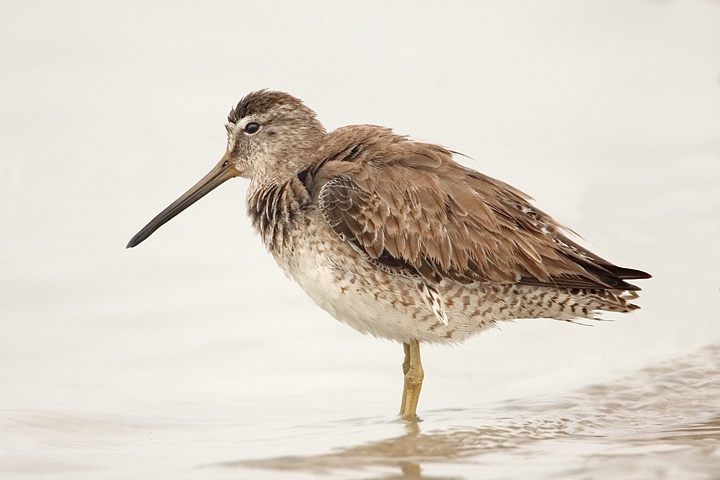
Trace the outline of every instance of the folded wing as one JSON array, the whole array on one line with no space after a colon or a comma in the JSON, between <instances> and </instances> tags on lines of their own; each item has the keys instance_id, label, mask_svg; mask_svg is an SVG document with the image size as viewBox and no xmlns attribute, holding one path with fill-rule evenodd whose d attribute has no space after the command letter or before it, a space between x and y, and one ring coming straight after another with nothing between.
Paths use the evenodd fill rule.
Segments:
<instances>
[{"instance_id":1,"label":"folded wing","mask_svg":"<svg viewBox=\"0 0 720 480\"><path fill-rule=\"evenodd\" d=\"M479 282L533 284L568 289L591 289L629 291L640 289L624 280L650 277L646 272L619 267L601 258L567 238L561 226L549 216L531 205L527 196L513 187L454 162L450 151L438 146L409 140L381 127L365 126L361 129L339 129L330 134L341 138L325 144L353 145L343 150L318 152L326 159L312 175L313 196L324 218L337 234L382 267L399 274L421 276L430 283L448 279L465 284Z\"/></svg>"}]
</instances>

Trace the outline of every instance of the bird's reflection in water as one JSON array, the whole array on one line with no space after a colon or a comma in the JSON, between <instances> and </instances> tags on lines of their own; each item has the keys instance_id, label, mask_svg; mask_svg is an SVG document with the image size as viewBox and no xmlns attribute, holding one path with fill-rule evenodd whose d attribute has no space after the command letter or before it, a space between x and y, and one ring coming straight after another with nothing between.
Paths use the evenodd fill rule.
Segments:
<instances>
[{"instance_id":1,"label":"bird's reflection in water","mask_svg":"<svg viewBox=\"0 0 720 480\"><path fill-rule=\"evenodd\" d=\"M585 478L589 472L605 472L610 476L637 468L637 462L642 460L649 471L668 469L679 462L691 461L697 471L720 471L720 458L716 453L720 447L720 418L717 413L720 402L720 345L711 345L693 354L646 368L633 375L608 384L590 386L564 396L509 401L497 407L472 410L447 410L428 412L424 421L405 424L403 435L341 448L325 454L231 461L221 464L227 468L252 468L285 471L328 473L347 471L367 472L367 479L444 479L477 478L471 474L500 466L507 475L509 466L517 469L543 467L546 474L562 473L564 478ZM443 470L454 472L443 476Z\"/></svg>"},{"instance_id":2,"label":"bird's reflection in water","mask_svg":"<svg viewBox=\"0 0 720 480\"><path fill-rule=\"evenodd\" d=\"M503 425L498 427L462 428L452 430L424 432L424 423L407 423L405 435L345 448L330 453L311 456L283 457L225 463L225 466L247 467L291 471L331 472L347 470L393 470L388 475L371 477L385 479L458 479L464 477L423 474L423 466L448 462L462 462L466 458L472 464L478 455L518 448L525 443L545 439L559 438L569 435L572 428L568 420L549 421L533 424L525 422L513 423L507 418ZM471 413L454 411L464 417Z\"/></svg>"}]
</instances>

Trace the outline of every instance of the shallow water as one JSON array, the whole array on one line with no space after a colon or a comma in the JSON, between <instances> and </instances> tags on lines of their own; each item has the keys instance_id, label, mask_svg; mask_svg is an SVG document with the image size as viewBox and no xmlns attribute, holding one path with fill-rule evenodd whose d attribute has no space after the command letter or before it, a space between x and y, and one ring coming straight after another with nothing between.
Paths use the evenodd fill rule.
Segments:
<instances>
[{"instance_id":1,"label":"shallow water","mask_svg":"<svg viewBox=\"0 0 720 480\"><path fill-rule=\"evenodd\" d=\"M0 65L0 401L0 477L9 479L250 478L457 479L720 478L720 169L719 2L707 1L553 2L386 3L382 9L346 2L228 2L215 4L66 2L62 9L22 1L0 7ZM406 425L394 416L400 400L402 347L359 335L325 315L278 271L244 217L245 181L228 182L133 250L124 250L126 240L209 169L224 151L224 115L243 93L263 87L282 89L303 97L330 129L348 123L376 123L468 154L467 164L535 195L539 206L585 236L591 248L610 260L654 274L641 284L640 311L587 327L546 320L510 322L456 347L422 347L425 378L417 425Z\"/></svg>"},{"instance_id":2,"label":"shallow water","mask_svg":"<svg viewBox=\"0 0 720 480\"><path fill-rule=\"evenodd\" d=\"M611 382L529 399L506 400L474 408L437 409L423 412L421 422L409 425L388 416L331 418L316 413L313 421L303 421L303 412L269 421L270 415L248 418L235 409L211 412L199 405L188 405L175 401L152 415L139 406L134 413L91 412L79 405L77 411L37 406L1 411L3 474L10 478L24 478L41 474L62 478L133 478L138 475L171 478L323 478L331 477L376 479L543 478L581 479L586 478L717 478L720 465L720 345L710 345L690 354L657 363Z\"/></svg>"},{"instance_id":3,"label":"shallow water","mask_svg":"<svg viewBox=\"0 0 720 480\"><path fill-rule=\"evenodd\" d=\"M326 454L243 460L222 464L228 468L254 468L286 471L321 472L356 471L357 478L590 478L717 478L720 466L720 345L706 347L694 354L663 362L609 384L595 385L559 396L503 402L491 408L474 410L457 409L428 412L419 424L404 426L405 432L400 435L343 447Z\"/></svg>"}]
</instances>

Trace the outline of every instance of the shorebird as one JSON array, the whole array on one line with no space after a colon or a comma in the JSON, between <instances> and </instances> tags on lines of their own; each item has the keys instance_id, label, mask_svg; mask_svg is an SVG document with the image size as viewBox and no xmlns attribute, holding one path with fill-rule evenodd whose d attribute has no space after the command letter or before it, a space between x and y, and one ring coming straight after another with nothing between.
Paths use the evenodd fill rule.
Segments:
<instances>
[{"instance_id":1,"label":"shorebird","mask_svg":"<svg viewBox=\"0 0 720 480\"><path fill-rule=\"evenodd\" d=\"M524 318L550 318L568 321L597 317L603 312L627 312L639 308L630 302L640 289L626 280L651 278L643 271L620 267L594 254L568 238L567 229L530 203L531 199L518 189L455 162L453 150L398 135L388 128L371 125L346 126L327 133L314 112L299 99L283 92L263 90L248 94L228 113L226 153L207 175L152 220L129 241L128 248L138 245L158 228L225 181L238 176L251 180L246 197L247 213L265 245L283 271L296 281L323 310L360 332L402 343L404 384L400 416L414 422L424 374L420 356L420 343L458 343L503 321Z\"/></svg>"}]
</instances>

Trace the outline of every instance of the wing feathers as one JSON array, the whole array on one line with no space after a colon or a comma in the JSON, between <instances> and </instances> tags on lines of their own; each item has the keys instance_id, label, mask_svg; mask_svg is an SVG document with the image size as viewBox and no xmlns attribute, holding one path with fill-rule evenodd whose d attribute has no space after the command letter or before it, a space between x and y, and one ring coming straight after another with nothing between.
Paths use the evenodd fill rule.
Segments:
<instances>
[{"instance_id":1,"label":"wing feathers","mask_svg":"<svg viewBox=\"0 0 720 480\"><path fill-rule=\"evenodd\" d=\"M511 186L454 163L451 152L440 147L413 141L392 134L390 130L370 125L331 132L326 144L349 145L354 147L335 153L325 151L326 158L313 174L314 185L312 194L323 216L336 233L375 260L400 273L418 275L435 282L447 277L462 283L483 282L520 283L568 288L631 290L638 289L623 279L649 278L645 272L618 267L577 245L562 234L562 227L546 214L534 208L526 195Z\"/></svg>"}]
</instances>

